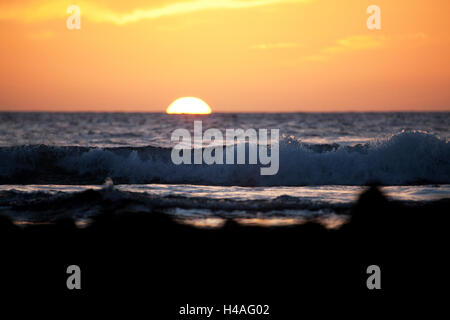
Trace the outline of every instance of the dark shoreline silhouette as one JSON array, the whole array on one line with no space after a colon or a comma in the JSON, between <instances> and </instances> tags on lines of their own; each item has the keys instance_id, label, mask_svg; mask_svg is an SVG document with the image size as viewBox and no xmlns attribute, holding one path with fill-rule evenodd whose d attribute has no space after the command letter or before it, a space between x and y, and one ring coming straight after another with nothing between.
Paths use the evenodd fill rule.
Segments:
<instances>
[{"instance_id":1,"label":"dark shoreline silhouette","mask_svg":"<svg viewBox=\"0 0 450 320\"><path fill-rule=\"evenodd\" d=\"M351 220L337 230L325 228L317 223L309 222L303 225L264 227L241 225L229 219L221 229L201 229L178 223L169 216L150 209L141 213L126 213L120 208L104 203L104 213L94 218L92 223L83 228L76 227L74 220L66 219L50 224L39 224L20 227L0 215L0 240L3 247L1 269L2 285L0 290L23 297L29 294L35 299L49 296L61 299L93 299L111 297L142 301L170 319L176 318L176 306L188 303L220 304L235 303L271 304L273 310L272 319L281 319L296 312L296 308L314 301L317 305L349 301L366 304L390 302L400 296L418 297L425 293L432 294L438 286L444 286L443 279L448 271L449 216L450 199L442 200L413 206L388 200L376 187L371 187L361 195L351 212ZM66 267L73 264L79 265L82 271L82 290L71 290L66 289ZM368 290L366 286L368 265L379 265L382 272L382 290ZM72 201L81 202L97 195L88 191ZM328 310L317 310L319 314Z\"/></svg>"}]
</instances>

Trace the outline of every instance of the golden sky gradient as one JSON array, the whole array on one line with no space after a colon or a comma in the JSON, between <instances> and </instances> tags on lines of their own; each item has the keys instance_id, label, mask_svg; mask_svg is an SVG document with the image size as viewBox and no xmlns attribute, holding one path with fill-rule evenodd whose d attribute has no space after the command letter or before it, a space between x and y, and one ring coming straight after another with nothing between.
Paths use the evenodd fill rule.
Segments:
<instances>
[{"instance_id":1,"label":"golden sky gradient","mask_svg":"<svg viewBox=\"0 0 450 320\"><path fill-rule=\"evenodd\" d=\"M373 111L413 111L450 110L450 0L425 1L421 0L276 0L100 0L79 1L51 0L0 0L0 110L91 111L135 111L164 112L171 101L184 96L194 96L205 100L215 112ZM368 30L366 8L374 3L381 8L382 30ZM81 30L66 29L67 7L73 3L81 8Z\"/></svg>"}]
</instances>

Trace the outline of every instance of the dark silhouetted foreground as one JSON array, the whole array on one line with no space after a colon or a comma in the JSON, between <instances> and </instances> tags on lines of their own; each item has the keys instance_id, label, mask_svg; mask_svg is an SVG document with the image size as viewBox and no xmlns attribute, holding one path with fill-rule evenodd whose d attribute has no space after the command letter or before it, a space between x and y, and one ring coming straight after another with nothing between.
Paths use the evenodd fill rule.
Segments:
<instances>
[{"instance_id":1,"label":"dark silhouetted foreground","mask_svg":"<svg viewBox=\"0 0 450 320\"><path fill-rule=\"evenodd\" d=\"M331 314L360 306L367 306L372 311L388 304L399 304L399 297L419 297L436 293L436 289L443 285L449 271L448 254L449 200L411 206L389 201L374 187L363 193L353 210L351 221L337 230L328 230L316 223L286 227L259 227L243 226L230 220L221 229L200 229L175 222L169 216L150 211L137 214L116 213L114 208L105 206L105 212L84 228L78 228L73 221L62 221L49 225L17 226L4 217L0 219L0 235L2 246L1 271L2 283L1 290L23 298L30 296L51 301L56 298L82 306L83 298L99 305L104 300L110 311L130 300L135 304L130 310L144 306L154 314L163 314L159 319L176 319L177 307L186 304L271 304L272 319L288 319L287 314L302 314L303 310L317 307L316 314ZM72 264L80 265L82 272L82 291L71 291L66 288L66 267ZM369 291L366 286L366 268L371 264L380 265L382 273L382 291Z\"/></svg>"}]
</instances>

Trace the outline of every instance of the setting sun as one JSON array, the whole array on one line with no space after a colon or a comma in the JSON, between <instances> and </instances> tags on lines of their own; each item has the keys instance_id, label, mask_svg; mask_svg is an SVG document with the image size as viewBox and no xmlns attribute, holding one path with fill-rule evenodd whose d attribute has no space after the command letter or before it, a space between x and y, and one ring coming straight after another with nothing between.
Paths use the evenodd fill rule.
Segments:
<instances>
[{"instance_id":1,"label":"setting sun","mask_svg":"<svg viewBox=\"0 0 450 320\"><path fill-rule=\"evenodd\" d=\"M167 108L166 112L169 114L210 114L212 111L209 105L201 99L193 97L183 97L176 100Z\"/></svg>"}]
</instances>

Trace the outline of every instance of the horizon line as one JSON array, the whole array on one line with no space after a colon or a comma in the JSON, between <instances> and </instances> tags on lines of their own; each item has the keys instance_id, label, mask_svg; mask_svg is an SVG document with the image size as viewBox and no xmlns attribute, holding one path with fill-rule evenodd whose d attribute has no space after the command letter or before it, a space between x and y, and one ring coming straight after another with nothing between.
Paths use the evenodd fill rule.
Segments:
<instances>
[{"instance_id":1,"label":"horizon line","mask_svg":"<svg viewBox=\"0 0 450 320\"><path fill-rule=\"evenodd\" d=\"M0 113L69 113L117 113L132 113L139 114L137 113L148 114L162 114L184 116L207 116L213 114L284 114L307 113L315 114L320 113L443 113L450 112L450 108L446 110L439 109L423 110L375 110L355 111L357 110L339 110L317 111L282 111L278 112L266 111L223 111L213 112L209 114L168 114L164 111L152 111L132 110L128 111L116 110L118 111L112 110L99 111L91 110L93 111L87 110L88 111L80 110L25 110L0 110Z\"/></svg>"}]
</instances>

